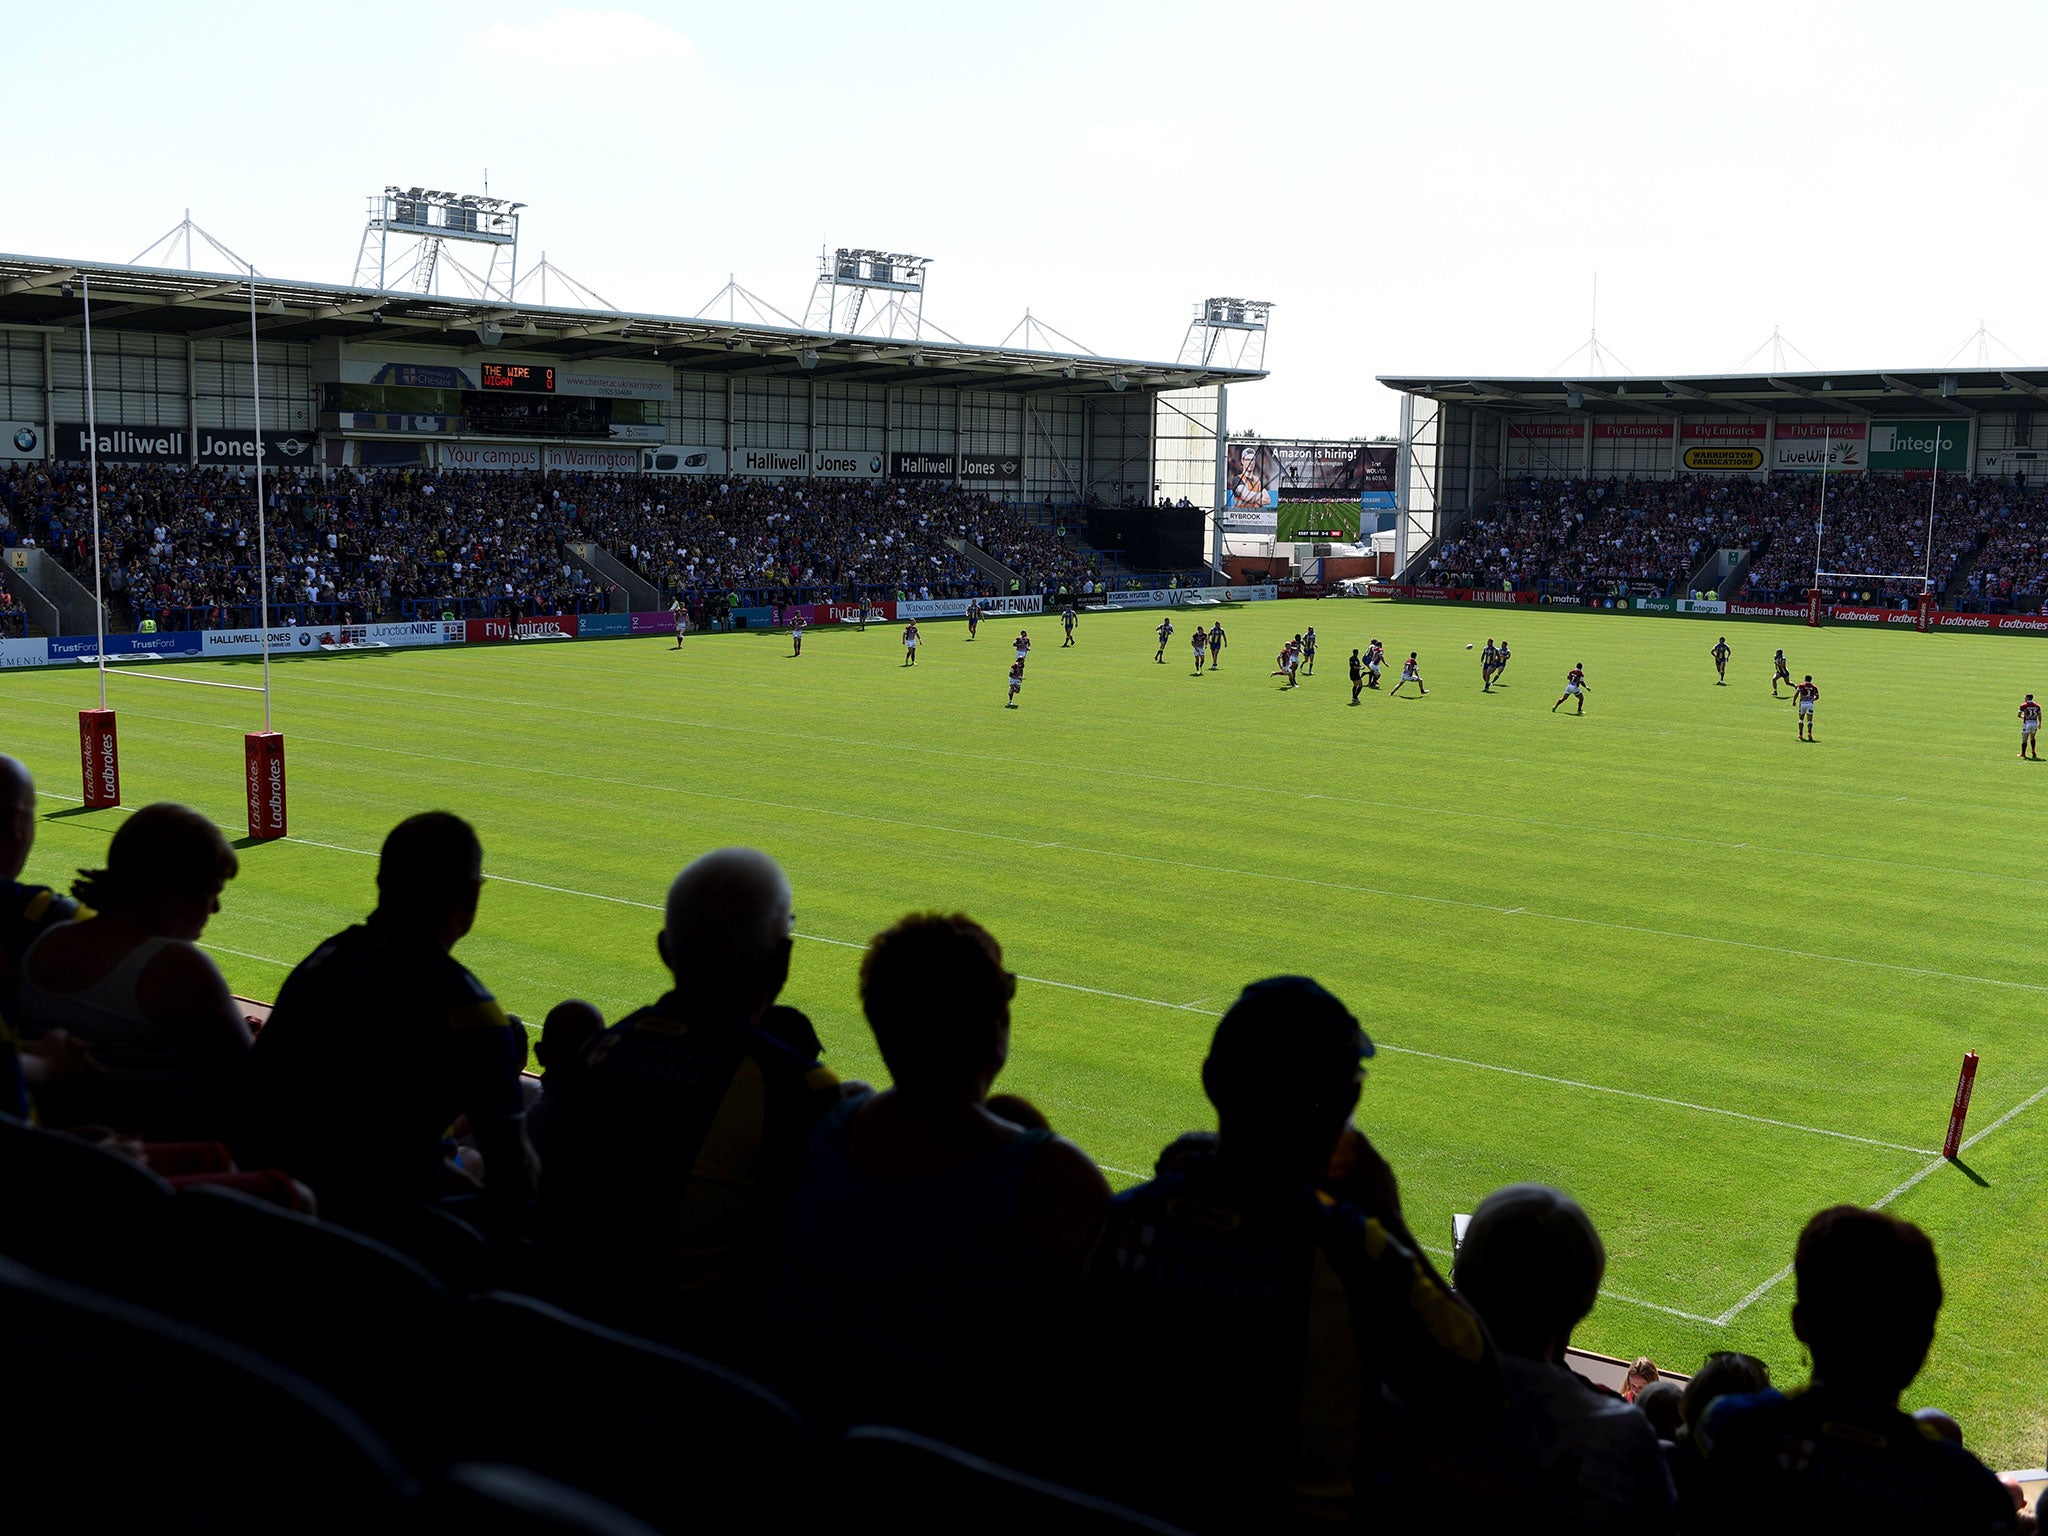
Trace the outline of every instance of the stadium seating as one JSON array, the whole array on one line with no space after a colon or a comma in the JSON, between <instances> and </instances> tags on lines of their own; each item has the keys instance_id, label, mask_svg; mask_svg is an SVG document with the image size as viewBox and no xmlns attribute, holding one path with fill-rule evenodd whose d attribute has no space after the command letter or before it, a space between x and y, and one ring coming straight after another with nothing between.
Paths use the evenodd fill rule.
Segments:
<instances>
[{"instance_id":1,"label":"stadium seating","mask_svg":"<svg viewBox=\"0 0 2048 1536\"><path fill-rule=\"evenodd\" d=\"M171 1532L355 1532L395 1528L416 1496L414 1486L388 1447L340 1403L257 1355L183 1324L0 1259L0 1371L15 1411L0 1444L0 1479L10 1491L8 1518L20 1531Z\"/></svg>"},{"instance_id":2,"label":"stadium seating","mask_svg":"<svg viewBox=\"0 0 2048 1536\"><path fill-rule=\"evenodd\" d=\"M180 1193L171 1210L153 1291L161 1309L233 1340L290 1368L346 1402L396 1445L409 1449L430 1441L444 1407L416 1390L415 1380L452 1376L455 1305L443 1285L421 1265L374 1240L230 1189L203 1186Z\"/></svg>"},{"instance_id":3,"label":"stadium seating","mask_svg":"<svg viewBox=\"0 0 2048 1536\"><path fill-rule=\"evenodd\" d=\"M284 469L265 481L273 621L331 623L426 617L603 611L612 606L610 585L564 551L569 542L593 541L657 589L662 603L725 601L764 605L860 595L956 597L994 592L997 579L947 541L966 540L1015 575L1023 591L1077 590L1104 575L1094 554L1062 530L976 492L941 483L780 482L752 479L346 470L325 481L314 471ZM154 619L163 630L248 625L258 602L252 482L244 470L102 465L100 516L107 585L117 620ZM89 581L91 564L89 489L81 465L0 464L0 545L31 541Z\"/></svg>"},{"instance_id":4,"label":"stadium seating","mask_svg":"<svg viewBox=\"0 0 2048 1536\"><path fill-rule=\"evenodd\" d=\"M858 1505L891 1509L892 1529L910 1536L973 1536L977 1533L1055 1531L1074 1536L1132 1536L1144 1532L1173 1536L1176 1527L1097 1498L1002 1467L906 1430L876 1426L855 1426L833 1444L834 1487Z\"/></svg>"},{"instance_id":5,"label":"stadium seating","mask_svg":"<svg viewBox=\"0 0 2048 1536\"><path fill-rule=\"evenodd\" d=\"M124 1294L138 1282L173 1204L173 1187L134 1159L71 1136L42 1131L0 1114L0 1253L53 1276Z\"/></svg>"},{"instance_id":6,"label":"stadium seating","mask_svg":"<svg viewBox=\"0 0 2048 1536\"><path fill-rule=\"evenodd\" d=\"M786 1404L765 1389L719 1366L664 1346L589 1322L530 1297L493 1292L469 1301L462 1313L466 1380L472 1388L479 1452L572 1482L664 1529L769 1527L796 1522L813 1509L818 1490L818 1449L814 1435Z\"/></svg>"},{"instance_id":7,"label":"stadium seating","mask_svg":"<svg viewBox=\"0 0 2048 1536\"><path fill-rule=\"evenodd\" d=\"M1813 476L1762 481L1692 475L1675 480L1512 480L1495 500L1449 530L1427 561L1428 580L1442 585L1543 592L1556 595L1683 595L1687 583L1717 549L1741 549L1752 555L1742 590L1760 600L1800 598L1813 583L1820 482ZM1822 565L1831 571L1907 578L1893 581L1837 578L1823 583L1838 600L1897 603L1919 597L1923 570L1952 606L2037 606L2048 587L2048 488L1994 480L1949 479L1934 490L1935 534L1932 562L1925 551L1930 494L1927 480L1858 475L1829 477Z\"/></svg>"},{"instance_id":8,"label":"stadium seating","mask_svg":"<svg viewBox=\"0 0 2048 1536\"><path fill-rule=\"evenodd\" d=\"M439 1536L656 1536L654 1529L620 1510L574 1488L515 1467L482 1463L463 1463L449 1468L429 1487L421 1512L420 1527Z\"/></svg>"}]
</instances>

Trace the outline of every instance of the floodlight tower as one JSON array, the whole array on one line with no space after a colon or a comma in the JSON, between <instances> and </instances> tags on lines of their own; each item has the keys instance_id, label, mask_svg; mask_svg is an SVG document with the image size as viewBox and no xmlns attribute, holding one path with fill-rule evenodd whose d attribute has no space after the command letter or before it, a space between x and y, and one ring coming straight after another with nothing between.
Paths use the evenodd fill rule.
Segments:
<instances>
[{"instance_id":1,"label":"floodlight tower","mask_svg":"<svg viewBox=\"0 0 2048 1536\"><path fill-rule=\"evenodd\" d=\"M444 267L452 269L472 297L510 302L517 277L518 212L525 204L487 196L388 186L379 194L371 195L352 285L383 290L408 289L422 293L438 293ZM452 241L482 246L490 253L483 273L472 272L444 248Z\"/></svg>"},{"instance_id":2,"label":"floodlight tower","mask_svg":"<svg viewBox=\"0 0 2048 1536\"><path fill-rule=\"evenodd\" d=\"M1223 367L1256 370L1262 368L1269 314L1273 306L1270 302L1231 297L1214 297L1200 303L1186 333L1177 363L1184 367Z\"/></svg>"},{"instance_id":3,"label":"floodlight tower","mask_svg":"<svg viewBox=\"0 0 2048 1536\"><path fill-rule=\"evenodd\" d=\"M821 252L819 269L806 315L805 328L843 335L870 335L892 339L922 339L922 303L930 258L901 253L866 249L839 248L827 256Z\"/></svg>"}]
</instances>

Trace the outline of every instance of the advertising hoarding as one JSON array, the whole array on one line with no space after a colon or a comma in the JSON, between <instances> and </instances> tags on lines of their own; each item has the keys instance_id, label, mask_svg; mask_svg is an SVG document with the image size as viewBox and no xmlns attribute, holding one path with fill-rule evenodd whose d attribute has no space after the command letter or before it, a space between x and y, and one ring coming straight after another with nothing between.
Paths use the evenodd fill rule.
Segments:
<instances>
[{"instance_id":1,"label":"advertising hoarding","mask_svg":"<svg viewBox=\"0 0 2048 1536\"><path fill-rule=\"evenodd\" d=\"M1922 472L1938 468L1944 473L1968 470L1972 424L1967 418L1952 418L1938 421L1871 421L1868 428L1868 464L1871 471Z\"/></svg>"}]
</instances>

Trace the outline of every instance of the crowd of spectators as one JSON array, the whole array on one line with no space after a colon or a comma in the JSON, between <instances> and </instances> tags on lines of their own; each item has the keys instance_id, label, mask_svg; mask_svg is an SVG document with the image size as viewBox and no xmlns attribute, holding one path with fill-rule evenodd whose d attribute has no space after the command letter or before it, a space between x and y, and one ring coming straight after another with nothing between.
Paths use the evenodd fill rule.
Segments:
<instances>
[{"instance_id":1,"label":"crowd of spectators","mask_svg":"<svg viewBox=\"0 0 2048 1536\"><path fill-rule=\"evenodd\" d=\"M1768 546L1752 561L1746 590L1764 600L1800 599L1815 583L1817 537L1823 569L1846 574L1822 577L1820 586L1834 600L1900 605L1916 602L1925 589L1939 598L1948 588L1960 564L1976 552L1998 507L2010 497L2035 498L1997 481L1945 480L1936 488L1926 479L1844 474L1828 478L1824 523L1816 476L1800 482L1798 495L1771 520ZM1934 513L1932 560L1927 556L1930 502Z\"/></svg>"},{"instance_id":2,"label":"crowd of spectators","mask_svg":"<svg viewBox=\"0 0 2048 1536\"><path fill-rule=\"evenodd\" d=\"M614 605L613 585L566 551L571 543L594 542L656 588L662 606L729 600L766 605L834 599L1080 592L1105 579L1096 556L1064 527L974 492L942 483L500 473L289 469L265 474L264 487L273 622L323 623L603 611ZM247 469L105 464L101 467L100 522L106 589L117 621L169 630L253 624L259 599L253 474ZM0 545L37 544L89 583L92 563L90 489L83 466L52 463L0 464ZM964 539L1011 573L1007 578L970 560L956 545Z\"/></svg>"},{"instance_id":3,"label":"crowd of spectators","mask_svg":"<svg viewBox=\"0 0 2048 1536\"><path fill-rule=\"evenodd\" d=\"M1516 480L1505 486L1499 498L1458 527L1431 561L1431 581L1445 585L1595 593L1664 595L1683 584L1716 548L1755 548L1787 488L1731 478L1694 476L1674 480L1612 479L1577 481Z\"/></svg>"},{"instance_id":4,"label":"crowd of spectators","mask_svg":"<svg viewBox=\"0 0 2048 1536\"><path fill-rule=\"evenodd\" d=\"M1948 479L1933 488L1926 477L1829 476L1824 532L1820 525L1820 479L1811 475L1770 480L1700 475L1672 479L1516 480L1447 536L1430 561L1427 579L1434 584L1589 595L1679 595L1716 549L1737 549L1750 554L1742 591L1761 601L1801 599L1814 582L1816 538L1822 538L1823 567L1844 574L1822 580L1832 601L1898 604L1916 601L1924 588L1963 607L2034 607L2048 596L2048 487L1998 479ZM1926 549L1931 498L1934 515L1932 560Z\"/></svg>"},{"instance_id":5,"label":"crowd of spectators","mask_svg":"<svg viewBox=\"0 0 2048 1536\"><path fill-rule=\"evenodd\" d=\"M26 1043L0 1047L12 1112L37 1114L42 1130L0 1129L19 1209L26 1147L86 1136L147 1165L167 1138L227 1144L223 1177L271 1176L278 1198L320 1214L292 1219L291 1240L340 1225L419 1252L420 1213L472 1223L491 1266L477 1283L534 1293L605 1326L571 1404L540 1404L600 1446L638 1433L604 1412L641 1337L640 1371L704 1358L722 1365L725 1397L764 1382L820 1433L888 1423L1202 1533L1331 1529L1695 1532L2032 1530L2020 1498L1963 1448L1944 1414L1915 1419L1899 1408L1931 1345L1943 1289L1926 1235L1890 1214L1836 1206L1808 1222L1793 1254L1793 1329L1812 1361L1808 1387L1788 1395L1751 1356L1710 1355L1682 1389L1640 1360L1619 1396L1574 1374L1566 1350L1601 1288L1606 1256L1594 1222L1563 1190L1514 1183L1479 1202L1447 1276L1408 1228L1395 1173L1358 1124L1369 1037L1344 1002L1304 977L1248 985L1217 1024L1200 1078L1217 1120L1166 1145L1151 1176L1122 1192L1030 1102L1002 1091L1016 981L994 936L967 916L914 912L875 937L861 958L857 993L890 1082L881 1088L837 1079L807 1018L779 1001L796 963L791 884L764 853L725 848L689 862L668 890L655 937L672 989L611 1025L573 999L549 1014L536 1087L524 1029L451 953L487 914L483 849L466 822L441 811L408 818L383 843L373 912L319 945L292 972L254 1040L198 940L238 869L234 849L196 813L160 804L128 817L70 902L17 880L35 828L33 788L22 765L0 757L1 1006ZM432 1466L499 1405L405 1356L370 1380L305 1342L351 1320L311 1313L277 1345L323 1364L380 1431L404 1425L414 1465ZM17 1383L10 1441L54 1440L63 1453L12 1493L97 1496L91 1414L66 1422ZM176 1279L123 1261L87 1282L131 1291ZM516 1348L492 1367L509 1385L549 1367ZM570 1459L571 1472L614 1495L602 1458ZM714 1496L678 1475L664 1508ZM214 1296L210 1317L233 1329L240 1311ZM919 1496L911 1477L887 1490L892 1503ZM514 1442L525 1398L496 1432ZM117 1213L76 1210L86 1231ZM29 1240L0 1223L0 1251Z\"/></svg>"}]
</instances>

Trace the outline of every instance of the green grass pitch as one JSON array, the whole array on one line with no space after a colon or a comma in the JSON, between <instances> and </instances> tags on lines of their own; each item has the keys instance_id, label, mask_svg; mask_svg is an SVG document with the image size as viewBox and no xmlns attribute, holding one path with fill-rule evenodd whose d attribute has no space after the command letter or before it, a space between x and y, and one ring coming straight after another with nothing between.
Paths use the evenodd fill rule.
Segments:
<instances>
[{"instance_id":1,"label":"green grass pitch","mask_svg":"<svg viewBox=\"0 0 2048 1536\"><path fill-rule=\"evenodd\" d=\"M289 741L292 841L250 848L207 939L238 991L271 997L292 961L371 905L374 848L400 816L443 805L478 823L494 882L461 957L529 1021L572 994L617 1014L662 990L654 939L665 882L694 854L726 842L761 845L790 869L802 935L788 999L811 1014L841 1075L880 1076L853 986L861 942L908 908L963 909L989 924L1022 976L1007 1088L1027 1094L1125 1183L1180 1129L1211 1124L1196 1073L1215 1015L1250 978L1301 970L1343 995L1380 1043L1359 1120L1396 1166L1417 1234L1447 1248L1452 1216L1512 1179L1555 1181L1586 1203L1609 1245L1607 1292L1578 1342L1691 1370L1711 1348L1754 1350L1788 1383L1804 1376L1782 1274L1802 1220L1825 1203L1883 1201L1936 1236L1950 1296L1932 1363L1908 1402L1949 1406L1994 1465L2039 1465L2048 1400L2034 1345L2048 1330L2043 1154L2048 1151L2048 971L2041 970L2045 769L2016 760L2019 696L2048 690L2048 647L2028 639L1731 624L1729 685L1714 685L1711 623L1335 601L1220 609L1231 640L1219 674L1191 676L1182 634L1155 665L1154 612L1085 616L1071 651L1044 616L1019 710L1003 708L1012 620L934 625L912 671L890 626L813 632L794 661L784 634L400 652L278 664L275 719ZM241 830L241 734L261 724L256 695L116 675L127 803L180 799ZM0 677L1 747L25 757L50 796L29 877L60 884L97 858L120 812L79 813L75 711L94 700L82 668ZM1375 633L1395 660L1418 648L1430 696L1347 702L1346 654ZM1817 744L1796 743L1792 705L1769 694L1775 645L1822 686ZM1964 1050L1983 1054L1964 1168L1935 1157ZM1313 621L1323 637L1318 675L1287 693L1268 675L1280 638ZM1503 688L1481 695L1475 645L1494 633L1515 648ZM1583 661L1593 688L1584 719L1550 712L1568 666ZM161 668L179 678L256 681L250 662Z\"/></svg>"}]
</instances>

